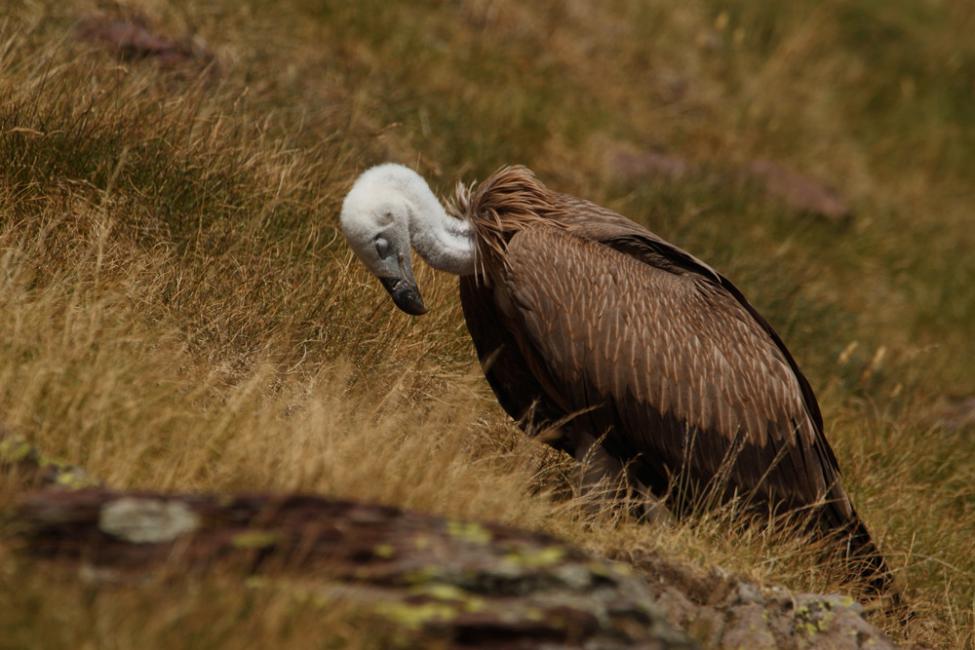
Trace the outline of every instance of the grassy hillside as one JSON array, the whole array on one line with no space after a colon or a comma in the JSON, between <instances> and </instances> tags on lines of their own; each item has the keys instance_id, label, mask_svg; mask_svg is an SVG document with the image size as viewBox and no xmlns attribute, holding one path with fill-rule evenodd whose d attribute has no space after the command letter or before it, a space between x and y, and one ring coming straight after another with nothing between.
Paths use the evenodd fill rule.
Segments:
<instances>
[{"instance_id":1,"label":"grassy hillside","mask_svg":"<svg viewBox=\"0 0 975 650\"><path fill-rule=\"evenodd\" d=\"M874 613L895 638L941 647L973 647L975 579L975 429L939 427L938 415L951 399L975 394L975 103L975 6L963 0L812 1L580 2L493 0L386 2L132 0L162 34L193 36L216 56L216 69L119 58L78 34L78 20L125 11L97 0L13 0L0 7L0 352L0 423L119 488L313 490L550 531L602 554L637 561L655 548L699 564L719 564L753 579L808 590L837 589L835 568L816 566L808 550L763 531L733 532L721 516L654 528L592 515L579 500L559 497L571 470L564 460L523 438L498 407L480 376L459 310L454 280L422 266L417 275L431 313L417 320L396 312L379 285L355 263L336 229L339 202L355 175L370 164L391 159L414 165L442 192L512 162L531 166L547 184L615 208L700 256L732 278L780 332L817 390L847 486L920 615L907 629ZM277 647L378 645L340 611L272 593L242 591L228 576L118 592L39 573L0 548L0 638L14 646ZM798 213L735 171L756 159L774 159L836 185L854 209L851 220L838 222ZM692 170L676 179L631 178L614 171L613 154L663 150L690 162Z\"/></svg>"}]
</instances>

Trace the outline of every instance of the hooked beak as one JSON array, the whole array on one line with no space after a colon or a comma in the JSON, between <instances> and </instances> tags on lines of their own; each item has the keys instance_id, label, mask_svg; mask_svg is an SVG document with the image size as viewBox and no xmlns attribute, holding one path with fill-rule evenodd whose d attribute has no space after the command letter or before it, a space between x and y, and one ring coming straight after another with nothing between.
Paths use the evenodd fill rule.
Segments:
<instances>
[{"instance_id":1,"label":"hooked beak","mask_svg":"<svg viewBox=\"0 0 975 650\"><path fill-rule=\"evenodd\" d=\"M407 279L391 277L379 277L380 281L391 297L396 306L406 313L416 316L425 314L427 310L422 300L417 284L411 277Z\"/></svg>"}]
</instances>

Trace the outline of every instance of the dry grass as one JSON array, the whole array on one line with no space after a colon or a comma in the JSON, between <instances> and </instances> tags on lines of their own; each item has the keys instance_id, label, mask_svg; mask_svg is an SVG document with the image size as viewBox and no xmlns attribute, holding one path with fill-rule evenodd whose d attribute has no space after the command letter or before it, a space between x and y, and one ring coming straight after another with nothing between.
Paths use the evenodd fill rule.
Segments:
<instances>
[{"instance_id":1,"label":"dry grass","mask_svg":"<svg viewBox=\"0 0 975 650\"><path fill-rule=\"evenodd\" d=\"M0 314L0 421L49 453L83 465L113 485L177 489L308 490L548 530L602 553L635 560L655 548L699 564L719 564L757 580L816 590L838 588L834 568L817 566L811 549L763 529L735 530L725 512L655 529L590 513L581 500L554 498L571 467L513 429L478 376L451 280L424 267L418 273L431 314L416 320L394 312L382 291L354 262L334 229L338 203L357 171L387 157L414 163L443 189L512 161L532 165L548 183L618 208L711 261L735 280L781 331L817 388L849 488L921 617L906 630L877 612L873 618L898 638L939 647L973 647L975 452L971 428L951 432L932 423L941 398L975 393L972 205L975 72L971 9L964 3L779 3L760 9L752 3L539 2L369 3L134 1L171 34L193 30L208 41L221 61L222 79L116 60L72 36L73 20L111 6L87 0L64 2L13 2L0 11ZM118 596L30 571L5 553L0 565L0 630L12 646L43 645L248 647L369 645L345 616L331 615L333 637L320 637L321 615L280 595L240 595L222 578ZM779 158L828 178L852 198L857 214L849 228L803 218L726 174L735 163L762 156ZM703 170L675 184L621 182L605 172L606 143L669 148L703 164Z\"/></svg>"}]
</instances>

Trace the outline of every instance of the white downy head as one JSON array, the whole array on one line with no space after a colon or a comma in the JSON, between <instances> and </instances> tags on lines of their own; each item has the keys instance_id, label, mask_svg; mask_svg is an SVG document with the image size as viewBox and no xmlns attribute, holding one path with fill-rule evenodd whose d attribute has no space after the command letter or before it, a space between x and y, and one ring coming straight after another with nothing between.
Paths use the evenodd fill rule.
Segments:
<instances>
[{"instance_id":1,"label":"white downy head","mask_svg":"<svg viewBox=\"0 0 975 650\"><path fill-rule=\"evenodd\" d=\"M461 275L472 273L474 268L474 243L470 224L449 216L424 179L414 171L402 165L387 163L369 169L358 178L344 200L340 218L342 230L351 248L363 263L382 283L398 307L409 314L419 315L426 311L415 280L411 265L411 246L434 268Z\"/></svg>"}]
</instances>

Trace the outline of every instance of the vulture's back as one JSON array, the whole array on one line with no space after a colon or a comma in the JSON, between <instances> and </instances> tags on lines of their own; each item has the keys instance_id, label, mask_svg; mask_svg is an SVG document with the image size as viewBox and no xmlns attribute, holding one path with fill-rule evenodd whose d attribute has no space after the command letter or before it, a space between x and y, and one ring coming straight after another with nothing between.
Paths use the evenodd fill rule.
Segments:
<instances>
[{"instance_id":1,"label":"vulture's back","mask_svg":"<svg viewBox=\"0 0 975 650\"><path fill-rule=\"evenodd\" d=\"M619 457L637 460L637 471L646 484L665 489L670 479L682 473L699 487L718 487L723 493L749 495L790 508L809 506L827 495L835 500L836 515L845 520L851 513L845 494L835 486L839 476L826 442L810 416L797 378L779 348L736 299L702 275L659 269L600 243L542 226L516 234L509 243L500 318L550 401L564 414L580 413L569 428L599 435L609 430L605 445Z\"/></svg>"}]
</instances>

